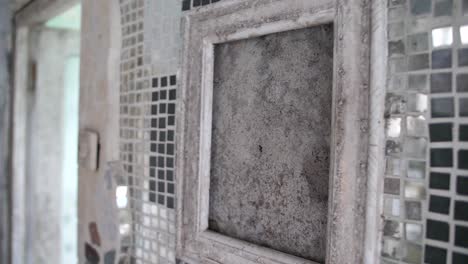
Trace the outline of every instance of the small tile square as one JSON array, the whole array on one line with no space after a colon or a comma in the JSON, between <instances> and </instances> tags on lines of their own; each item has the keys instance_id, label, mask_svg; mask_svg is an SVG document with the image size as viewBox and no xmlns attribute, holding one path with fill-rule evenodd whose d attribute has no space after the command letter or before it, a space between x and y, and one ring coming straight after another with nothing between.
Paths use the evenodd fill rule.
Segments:
<instances>
[{"instance_id":1,"label":"small tile square","mask_svg":"<svg viewBox=\"0 0 468 264\"><path fill-rule=\"evenodd\" d=\"M418 54L416 55L410 55L408 58L408 70L413 71L425 69L429 68L429 58L428 54Z\"/></svg>"},{"instance_id":2,"label":"small tile square","mask_svg":"<svg viewBox=\"0 0 468 264\"><path fill-rule=\"evenodd\" d=\"M454 218L455 220L468 221L468 202L464 201L455 201L455 207Z\"/></svg>"},{"instance_id":3,"label":"small tile square","mask_svg":"<svg viewBox=\"0 0 468 264\"><path fill-rule=\"evenodd\" d=\"M447 142L452 141L452 136L453 124L451 123L438 123L434 124L430 124L429 127L430 141L433 142Z\"/></svg>"},{"instance_id":4,"label":"small tile square","mask_svg":"<svg viewBox=\"0 0 468 264\"><path fill-rule=\"evenodd\" d=\"M407 39L408 43L408 51L412 53L415 52L420 52L427 51L429 48L429 38L428 33L424 32L425 33L419 33L411 35L409 35Z\"/></svg>"},{"instance_id":5,"label":"small tile square","mask_svg":"<svg viewBox=\"0 0 468 264\"><path fill-rule=\"evenodd\" d=\"M457 194L461 195L465 195L468 196L468 176L458 176L457 179L456 188Z\"/></svg>"},{"instance_id":6,"label":"small tile square","mask_svg":"<svg viewBox=\"0 0 468 264\"><path fill-rule=\"evenodd\" d=\"M431 1L429 0L410 0L410 2L411 14L415 15L419 15L426 14L431 12Z\"/></svg>"},{"instance_id":7,"label":"small tile square","mask_svg":"<svg viewBox=\"0 0 468 264\"><path fill-rule=\"evenodd\" d=\"M384 181L384 193L388 194L392 194L397 195L400 193L400 180L397 178L385 178Z\"/></svg>"},{"instance_id":8,"label":"small tile square","mask_svg":"<svg viewBox=\"0 0 468 264\"><path fill-rule=\"evenodd\" d=\"M459 116L462 117L468 117L468 98L460 98L459 101Z\"/></svg>"},{"instance_id":9,"label":"small tile square","mask_svg":"<svg viewBox=\"0 0 468 264\"><path fill-rule=\"evenodd\" d=\"M408 77L408 89L414 91L419 91L423 92L427 91L428 82L427 79L427 75L423 74L410 74Z\"/></svg>"},{"instance_id":10,"label":"small tile square","mask_svg":"<svg viewBox=\"0 0 468 264\"><path fill-rule=\"evenodd\" d=\"M450 49L444 49L442 50L436 50L432 52L432 68L435 69L450 68L452 65L452 50Z\"/></svg>"},{"instance_id":11,"label":"small tile square","mask_svg":"<svg viewBox=\"0 0 468 264\"><path fill-rule=\"evenodd\" d=\"M447 253L446 249L445 249L438 247L427 245L425 247L425 257L424 259L425 263L430 264L447 264L446 261L447 257Z\"/></svg>"},{"instance_id":12,"label":"small tile square","mask_svg":"<svg viewBox=\"0 0 468 264\"><path fill-rule=\"evenodd\" d=\"M447 242L449 241L449 233L450 228L448 223L436 220L428 219L426 222L426 237L430 239Z\"/></svg>"},{"instance_id":13,"label":"small tile square","mask_svg":"<svg viewBox=\"0 0 468 264\"><path fill-rule=\"evenodd\" d=\"M449 190L450 188L450 174L446 173L432 172L431 171L430 176L429 188L434 189L445 190Z\"/></svg>"},{"instance_id":14,"label":"small tile square","mask_svg":"<svg viewBox=\"0 0 468 264\"><path fill-rule=\"evenodd\" d=\"M448 215L450 210L450 198L436 195L431 195L429 199L429 211L431 212Z\"/></svg>"},{"instance_id":15,"label":"small tile square","mask_svg":"<svg viewBox=\"0 0 468 264\"><path fill-rule=\"evenodd\" d=\"M418 179L422 179L425 178L426 166L426 162L424 161L418 161L410 160L408 161L408 165L407 174L408 178Z\"/></svg>"},{"instance_id":16,"label":"small tile square","mask_svg":"<svg viewBox=\"0 0 468 264\"><path fill-rule=\"evenodd\" d=\"M453 165L453 153L452 149L448 148L432 148L430 152L430 162L432 167L452 167Z\"/></svg>"},{"instance_id":17,"label":"small tile square","mask_svg":"<svg viewBox=\"0 0 468 264\"><path fill-rule=\"evenodd\" d=\"M468 66L468 48L463 48L458 50L458 64L460 67L467 66Z\"/></svg>"},{"instance_id":18,"label":"small tile square","mask_svg":"<svg viewBox=\"0 0 468 264\"><path fill-rule=\"evenodd\" d=\"M421 220L421 203L416 201L405 201L405 208L406 218L410 220Z\"/></svg>"},{"instance_id":19,"label":"small tile square","mask_svg":"<svg viewBox=\"0 0 468 264\"><path fill-rule=\"evenodd\" d=\"M459 130L459 139L460 141L464 141L464 142L468 141L468 125L460 125Z\"/></svg>"},{"instance_id":20,"label":"small tile square","mask_svg":"<svg viewBox=\"0 0 468 264\"><path fill-rule=\"evenodd\" d=\"M405 236L406 240L416 242L420 242L422 239L423 228L422 225L413 223L406 223L405 226Z\"/></svg>"},{"instance_id":21,"label":"small tile square","mask_svg":"<svg viewBox=\"0 0 468 264\"><path fill-rule=\"evenodd\" d=\"M462 8L461 12L462 10L462 15L467 16L468 16L468 0L462 0L462 6L461 10Z\"/></svg>"},{"instance_id":22,"label":"small tile square","mask_svg":"<svg viewBox=\"0 0 468 264\"><path fill-rule=\"evenodd\" d=\"M162 77L161 80L161 87L165 87L169 84L168 83L167 77Z\"/></svg>"},{"instance_id":23,"label":"small tile square","mask_svg":"<svg viewBox=\"0 0 468 264\"><path fill-rule=\"evenodd\" d=\"M468 169L468 150L459 150L458 153L458 168L461 169Z\"/></svg>"},{"instance_id":24,"label":"small tile square","mask_svg":"<svg viewBox=\"0 0 468 264\"><path fill-rule=\"evenodd\" d=\"M422 257L422 248L420 245L412 243L407 242L404 244L405 248L405 255L402 260L406 262L404 263L417 264L421 263Z\"/></svg>"},{"instance_id":25,"label":"small tile square","mask_svg":"<svg viewBox=\"0 0 468 264\"><path fill-rule=\"evenodd\" d=\"M201 0L193 0L193 6L196 7L201 5Z\"/></svg>"},{"instance_id":26,"label":"small tile square","mask_svg":"<svg viewBox=\"0 0 468 264\"><path fill-rule=\"evenodd\" d=\"M182 11L185 11L190 10L191 6L191 4L190 0L183 0L182 5Z\"/></svg>"},{"instance_id":27,"label":"small tile square","mask_svg":"<svg viewBox=\"0 0 468 264\"><path fill-rule=\"evenodd\" d=\"M404 192L405 199L406 198L422 200L425 199L426 194L424 185L422 182L410 181L405 181Z\"/></svg>"},{"instance_id":28,"label":"small tile square","mask_svg":"<svg viewBox=\"0 0 468 264\"><path fill-rule=\"evenodd\" d=\"M158 87L158 78L153 78L152 81L152 86L153 88Z\"/></svg>"},{"instance_id":29,"label":"small tile square","mask_svg":"<svg viewBox=\"0 0 468 264\"><path fill-rule=\"evenodd\" d=\"M391 56L400 55L404 55L405 53L405 48L403 40L399 40L395 41L389 41L388 44L388 55Z\"/></svg>"},{"instance_id":30,"label":"small tile square","mask_svg":"<svg viewBox=\"0 0 468 264\"><path fill-rule=\"evenodd\" d=\"M455 226L455 245L460 247L467 248L468 250L468 227L464 226L457 226L459 225Z\"/></svg>"},{"instance_id":31,"label":"small tile square","mask_svg":"<svg viewBox=\"0 0 468 264\"><path fill-rule=\"evenodd\" d=\"M402 224L397 221L389 220L385 220L387 221L384 221L383 235L386 236L396 238L401 238L402 236Z\"/></svg>"},{"instance_id":32,"label":"small tile square","mask_svg":"<svg viewBox=\"0 0 468 264\"><path fill-rule=\"evenodd\" d=\"M176 85L176 76L175 75L171 75L170 78L170 85L172 86Z\"/></svg>"},{"instance_id":33,"label":"small tile square","mask_svg":"<svg viewBox=\"0 0 468 264\"><path fill-rule=\"evenodd\" d=\"M464 73L465 74L458 74L456 78L456 86L457 92L468 92L468 74Z\"/></svg>"},{"instance_id":34,"label":"small tile square","mask_svg":"<svg viewBox=\"0 0 468 264\"><path fill-rule=\"evenodd\" d=\"M434 10L434 15L435 17L444 16L450 16L452 15L453 5L453 1L451 0L444 0L440 1L436 1L435 3Z\"/></svg>"},{"instance_id":35,"label":"small tile square","mask_svg":"<svg viewBox=\"0 0 468 264\"><path fill-rule=\"evenodd\" d=\"M202 5L206 5L210 4L210 0L202 0Z\"/></svg>"},{"instance_id":36,"label":"small tile square","mask_svg":"<svg viewBox=\"0 0 468 264\"><path fill-rule=\"evenodd\" d=\"M431 100L431 115L433 118L446 117L453 117L454 115L454 102L453 98L435 98Z\"/></svg>"},{"instance_id":37,"label":"small tile square","mask_svg":"<svg viewBox=\"0 0 468 264\"><path fill-rule=\"evenodd\" d=\"M436 74L431 74L431 93L448 93L452 91L452 74L450 73L434 73Z\"/></svg>"},{"instance_id":38,"label":"small tile square","mask_svg":"<svg viewBox=\"0 0 468 264\"><path fill-rule=\"evenodd\" d=\"M453 260L452 263L455 264L467 264L468 262L468 255L456 252L453 252L452 259Z\"/></svg>"}]
</instances>

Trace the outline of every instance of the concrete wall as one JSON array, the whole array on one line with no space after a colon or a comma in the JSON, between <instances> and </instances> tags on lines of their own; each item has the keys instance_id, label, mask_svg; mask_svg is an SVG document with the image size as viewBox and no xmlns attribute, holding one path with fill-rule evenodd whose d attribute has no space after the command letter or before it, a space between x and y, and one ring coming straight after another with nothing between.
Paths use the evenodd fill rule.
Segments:
<instances>
[{"instance_id":1,"label":"concrete wall","mask_svg":"<svg viewBox=\"0 0 468 264\"><path fill-rule=\"evenodd\" d=\"M0 263L9 263L10 221L10 188L11 180L9 171L10 153L10 128L10 113L12 96L11 89L10 63L11 41L11 31L12 5L9 0L0 0Z\"/></svg>"}]
</instances>

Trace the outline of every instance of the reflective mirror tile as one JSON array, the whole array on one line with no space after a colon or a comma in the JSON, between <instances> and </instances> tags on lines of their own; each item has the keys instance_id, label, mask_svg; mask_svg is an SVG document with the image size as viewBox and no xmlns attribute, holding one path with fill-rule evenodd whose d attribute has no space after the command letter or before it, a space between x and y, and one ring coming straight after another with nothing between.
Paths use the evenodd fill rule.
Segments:
<instances>
[{"instance_id":1,"label":"reflective mirror tile","mask_svg":"<svg viewBox=\"0 0 468 264\"><path fill-rule=\"evenodd\" d=\"M435 17L444 16L450 16L452 15L453 5L453 0L443 0L441 1L437 1L435 2L434 11L434 15Z\"/></svg>"},{"instance_id":2,"label":"reflective mirror tile","mask_svg":"<svg viewBox=\"0 0 468 264\"><path fill-rule=\"evenodd\" d=\"M460 38L462 39L460 39L462 44L464 45L468 44L468 25L464 25L460 27Z\"/></svg>"},{"instance_id":3,"label":"reflective mirror tile","mask_svg":"<svg viewBox=\"0 0 468 264\"><path fill-rule=\"evenodd\" d=\"M424 32L425 33L419 33L407 36L407 40L408 46L408 50L410 53L417 52L427 51L429 47L429 42L428 33Z\"/></svg>"},{"instance_id":4,"label":"reflective mirror tile","mask_svg":"<svg viewBox=\"0 0 468 264\"><path fill-rule=\"evenodd\" d=\"M420 182L410 181L405 181L404 192L404 194L405 198L409 198L422 200L425 199L425 188L424 184Z\"/></svg>"},{"instance_id":5,"label":"reflective mirror tile","mask_svg":"<svg viewBox=\"0 0 468 264\"><path fill-rule=\"evenodd\" d=\"M429 68L429 58L428 54L418 54L416 55L410 55L408 58L408 70L411 71L420 70Z\"/></svg>"},{"instance_id":6,"label":"reflective mirror tile","mask_svg":"<svg viewBox=\"0 0 468 264\"><path fill-rule=\"evenodd\" d=\"M467 117L468 115L468 98L460 98L459 101L459 116L462 117Z\"/></svg>"},{"instance_id":7,"label":"reflective mirror tile","mask_svg":"<svg viewBox=\"0 0 468 264\"><path fill-rule=\"evenodd\" d=\"M431 172L430 175L430 177L429 188L434 189L445 190L449 190L450 188L450 174L448 173Z\"/></svg>"},{"instance_id":8,"label":"reflective mirror tile","mask_svg":"<svg viewBox=\"0 0 468 264\"><path fill-rule=\"evenodd\" d=\"M427 79L427 75L423 74L410 74L408 78L408 89L414 91L419 91L423 92L427 91L428 82Z\"/></svg>"},{"instance_id":9,"label":"reflective mirror tile","mask_svg":"<svg viewBox=\"0 0 468 264\"><path fill-rule=\"evenodd\" d=\"M401 238L402 236L402 223L401 223L397 221L389 220L385 220L384 222L383 235L386 236L396 238Z\"/></svg>"},{"instance_id":10,"label":"reflective mirror tile","mask_svg":"<svg viewBox=\"0 0 468 264\"><path fill-rule=\"evenodd\" d=\"M458 74L456 78L456 82L457 92L468 92L468 74Z\"/></svg>"},{"instance_id":11,"label":"reflective mirror tile","mask_svg":"<svg viewBox=\"0 0 468 264\"><path fill-rule=\"evenodd\" d=\"M468 169L468 150L459 150L458 153L458 168L461 169Z\"/></svg>"},{"instance_id":12,"label":"reflective mirror tile","mask_svg":"<svg viewBox=\"0 0 468 264\"><path fill-rule=\"evenodd\" d=\"M422 179L425 178L426 164L426 162L424 161L419 161L409 160L408 163L407 176L410 178L418 179Z\"/></svg>"},{"instance_id":13,"label":"reflective mirror tile","mask_svg":"<svg viewBox=\"0 0 468 264\"><path fill-rule=\"evenodd\" d=\"M397 117L393 118L391 118L387 119L387 126L386 130L387 132L387 136L390 137L396 138L400 136L401 128L401 118Z\"/></svg>"},{"instance_id":14,"label":"reflective mirror tile","mask_svg":"<svg viewBox=\"0 0 468 264\"><path fill-rule=\"evenodd\" d=\"M455 226L455 245L461 247L468 249L468 227L464 226L457 226L459 225Z\"/></svg>"},{"instance_id":15,"label":"reflective mirror tile","mask_svg":"<svg viewBox=\"0 0 468 264\"><path fill-rule=\"evenodd\" d=\"M405 153L406 153L408 157L425 159L424 158L426 157L427 149L427 139L425 138L419 138L407 137L406 136L404 145Z\"/></svg>"},{"instance_id":16,"label":"reflective mirror tile","mask_svg":"<svg viewBox=\"0 0 468 264\"><path fill-rule=\"evenodd\" d=\"M468 221L468 202L466 201L455 201L455 211L454 218L455 220Z\"/></svg>"},{"instance_id":17,"label":"reflective mirror tile","mask_svg":"<svg viewBox=\"0 0 468 264\"><path fill-rule=\"evenodd\" d=\"M452 137L453 125L452 123L438 123L436 124L431 124L429 125L429 129L430 141L433 142L439 142L452 141Z\"/></svg>"},{"instance_id":18,"label":"reflective mirror tile","mask_svg":"<svg viewBox=\"0 0 468 264\"><path fill-rule=\"evenodd\" d=\"M415 201L405 201L405 215L407 219L412 220L421 220L421 202Z\"/></svg>"},{"instance_id":19,"label":"reflective mirror tile","mask_svg":"<svg viewBox=\"0 0 468 264\"><path fill-rule=\"evenodd\" d=\"M435 240L448 242L449 240L449 233L450 228L448 223L446 222L436 220L428 219L426 222L426 238Z\"/></svg>"},{"instance_id":20,"label":"reflective mirror tile","mask_svg":"<svg viewBox=\"0 0 468 264\"><path fill-rule=\"evenodd\" d=\"M432 67L433 69L450 68L452 65L452 50L450 49L444 49L442 50L436 50L432 52Z\"/></svg>"},{"instance_id":21,"label":"reflective mirror tile","mask_svg":"<svg viewBox=\"0 0 468 264\"><path fill-rule=\"evenodd\" d=\"M416 242L420 242L422 239L422 232L423 230L422 225L413 223L405 223L405 236L406 240Z\"/></svg>"},{"instance_id":22,"label":"reflective mirror tile","mask_svg":"<svg viewBox=\"0 0 468 264\"><path fill-rule=\"evenodd\" d=\"M410 2L411 14L415 15L419 15L426 14L431 12L431 1L429 0L410 0Z\"/></svg>"},{"instance_id":23,"label":"reflective mirror tile","mask_svg":"<svg viewBox=\"0 0 468 264\"><path fill-rule=\"evenodd\" d=\"M402 162L400 159L391 157L388 157L386 160L386 169L385 173L388 175L392 175L397 176L401 175L402 167Z\"/></svg>"},{"instance_id":24,"label":"reflective mirror tile","mask_svg":"<svg viewBox=\"0 0 468 264\"><path fill-rule=\"evenodd\" d=\"M462 141L468 141L468 125L460 125L459 128L459 140Z\"/></svg>"},{"instance_id":25,"label":"reflective mirror tile","mask_svg":"<svg viewBox=\"0 0 468 264\"><path fill-rule=\"evenodd\" d=\"M431 74L431 76L430 89L431 93L447 93L452 91L452 74L450 73L434 73L436 74Z\"/></svg>"},{"instance_id":26,"label":"reflective mirror tile","mask_svg":"<svg viewBox=\"0 0 468 264\"><path fill-rule=\"evenodd\" d=\"M418 93L410 96L407 99L407 110L408 112L412 112L423 113L427 111L428 103L428 99L427 95Z\"/></svg>"},{"instance_id":27,"label":"reflective mirror tile","mask_svg":"<svg viewBox=\"0 0 468 264\"><path fill-rule=\"evenodd\" d=\"M436 48L443 46L448 46L452 45L453 41L453 32L452 27L445 27L443 28L439 28L433 29L431 34L432 36L432 45L435 49Z\"/></svg>"},{"instance_id":28,"label":"reflective mirror tile","mask_svg":"<svg viewBox=\"0 0 468 264\"><path fill-rule=\"evenodd\" d=\"M407 123L406 127L408 136L423 136L427 134L426 130L427 130L426 120L423 115L415 117L413 116L408 116L407 119Z\"/></svg>"},{"instance_id":29,"label":"reflective mirror tile","mask_svg":"<svg viewBox=\"0 0 468 264\"><path fill-rule=\"evenodd\" d=\"M467 195L468 197L468 176L458 176L457 179L456 188L457 194L462 195Z\"/></svg>"},{"instance_id":30,"label":"reflective mirror tile","mask_svg":"<svg viewBox=\"0 0 468 264\"><path fill-rule=\"evenodd\" d=\"M385 178L384 181L384 193L389 194L399 195L400 193L400 179L396 178Z\"/></svg>"},{"instance_id":31,"label":"reflective mirror tile","mask_svg":"<svg viewBox=\"0 0 468 264\"><path fill-rule=\"evenodd\" d=\"M394 217L400 216L400 200L397 198L385 197L384 200L384 214L388 216L396 216Z\"/></svg>"},{"instance_id":32,"label":"reflective mirror tile","mask_svg":"<svg viewBox=\"0 0 468 264\"><path fill-rule=\"evenodd\" d=\"M452 257L452 263L455 264L464 264L468 263L468 255L457 252L453 252Z\"/></svg>"},{"instance_id":33,"label":"reflective mirror tile","mask_svg":"<svg viewBox=\"0 0 468 264\"><path fill-rule=\"evenodd\" d=\"M458 50L458 65L462 67L463 66L468 66L468 48L463 48Z\"/></svg>"},{"instance_id":34,"label":"reflective mirror tile","mask_svg":"<svg viewBox=\"0 0 468 264\"><path fill-rule=\"evenodd\" d=\"M405 249L403 260L404 261L407 263L412 264L419 264L421 263L422 255L422 247L419 245L412 243L407 242L408 243L405 243L404 251Z\"/></svg>"},{"instance_id":35,"label":"reflective mirror tile","mask_svg":"<svg viewBox=\"0 0 468 264\"><path fill-rule=\"evenodd\" d=\"M446 250L442 248L429 245L425 245L425 255L424 259L425 263L430 264L447 264L446 262L447 256L447 252Z\"/></svg>"},{"instance_id":36,"label":"reflective mirror tile","mask_svg":"<svg viewBox=\"0 0 468 264\"><path fill-rule=\"evenodd\" d=\"M453 165L453 153L451 148L432 148L430 152L430 162L432 167L452 167Z\"/></svg>"},{"instance_id":37,"label":"reflective mirror tile","mask_svg":"<svg viewBox=\"0 0 468 264\"><path fill-rule=\"evenodd\" d=\"M391 258L396 259L398 259L402 257L402 249L401 242L398 240L384 237L383 240L382 248L381 253L382 251L382 256Z\"/></svg>"},{"instance_id":38,"label":"reflective mirror tile","mask_svg":"<svg viewBox=\"0 0 468 264\"><path fill-rule=\"evenodd\" d=\"M454 102L453 98L435 98L431 100L431 115L433 118L444 117L453 117L454 115Z\"/></svg>"},{"instance_id":39,"label":"reflective mirror tile","mask_svg":"<svg viewBox=\"0 0 468 264\"><path fill-rule=\"evenodd\" d=\"M429 200L429 211L431 212L448 215L450 210L450 198L436 195L430 195Z\"/></svg>"}]
</instances>

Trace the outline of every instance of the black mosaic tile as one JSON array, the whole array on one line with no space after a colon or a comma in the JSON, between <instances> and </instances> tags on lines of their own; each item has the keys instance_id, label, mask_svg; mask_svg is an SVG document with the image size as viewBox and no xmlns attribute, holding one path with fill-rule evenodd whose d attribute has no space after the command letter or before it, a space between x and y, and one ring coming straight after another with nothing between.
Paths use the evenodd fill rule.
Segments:
<instances>
[{"instance_id":1,"label":"black mosaic tile","mask_svg":"<svg viewBox=\"0 0 468 264\"><path fill-rule=\"evenodd\" d=\"M430 181L429 186L431 189L448 190L450 189L450 174L446 173L431 172L430 175Z\"/></svg>"},{"instance_id":2,"label":"black mosaic tile","mask_svg":"<svg viewBox=\"0 0 468 264\"><path fill-rule=\"evenodd\" d=\"M431 114L432 118L449 117L453 117L454 115L454 102L453 98L435 98L431 100Z\"/></svg>"},{"instance_id":3,"label":"black mosaic tile","mask_svg":"<svg viewBox=\"0 0 468 264\"><path fill-rule=\"evenodd\" d=\"M429 127L430 141L433 142L441 142L452 141L452 134L453 124L451 123L440 123L436 124L430 124Z\"/></svg>"},{"instance_id":4,"label":"black mosaic tile","mask_svg":"<svg viewBox=\"0 0 468 264\"><path fill-rule=\"evenodd\" d=\"M431 195L429 199L429 211L431 212L443 214L449 214L450 208L450 198L441 196L433 195Z\"/></svg>"},{"instance_id":5,"label":"black mosaic tile","mask_svg":"<svg viewBox=\"0 0 468 264\"><path fill-rule=\"evenodd\" d=\"M457 179L456 188L457 194L462 195L468 195L468 176L458 176Z\"/></svg>"},{"instance_id":6,"label":"black mosaic tile","mask_svg":"<svg viewBox=\"0 0 468 264\"><path fill-rule=\"evenodd\" d=\"M169 169L166 173L167 179L169 181L174 181L174 172L170 170Z\"/></svg>"},{"instance_id":7,"label":"black mosaic tile","mask_svg":"<svg viewBox=\"0 0 468 264\"><path fill-rule=\"evenodd\" d=\"M455 245L460 247L467 248L468 248L468 227L462 226L457 226L459 225L455 226Z\"/></svg>"},{"instance_id":8,"label":"black mosaic tile","mask_svg":"<svg viewBox=\"0 0 468 264\"><path fill-rule=\"evenodd\" d=\"M175 190L175 187L173 183L168 183L167 187L168 193L173 194L174 194Z\"/></svg>"},{"instance_id":9,"label":"black mosaic tile","mask_svg":"<svg viewBox=\"0 0 468 264\"><path fill-rule=\"evenodd\" d=\"M176 85L176 76L174 75L172 75L168 78L170 78L170 85L172 86Z\"/></svg>"},{"instance_id":10,"label":"black mosaic tile","mask_svg":"<svg viewBox=\"0 0 468 264\"><path fill-rule=\"evenodd\" d=\"M210 0L202 0L202 5L206 5L210 4Z\"/></svg>"},{"instance_id":11,"label":"black mosaic tile","mask_svg":"<svg viewBox=\"0 0 468 264\"><path fill-rule=\"evenodd\" d=\"M456 78L456 82L457 92L468 92L468 74L458 74Z\"/></svg>"},{"instance_id":12,"label":"black mosaic tile","mask_svg":"<svg viewBox=\"0 0 468 264\"><path fill-rule=\"evenodd\" d=\"M193 0L193 7L196 7L201 5L201 0Z\"/></svg>"},{"instance_id":13,"label":"black mosaic tile","mask_svg":"<svg viewBox=\"0 0 468 264\"><path fill-rule=\"evenodd\" d=\"M460 125L459 128L459 140L462 141L468 141L468 125Z\"/></svg>"},{"instance_id":14,"label":"black mosaic tile","mask_svg":"<svg viewBox=\"0 0 468 264\"><path fill-rule=\"evenodd\" d=\"M165 90L161 91L160 92L160 99L162 100L166 100L167 98L167 91Z\"/></svg>"},{"instance_id":15,"label":"black mosaic tile","mask_svg":"<svg viewBox=\"0 0 468 264\"><path fill-rule=\"evenodd\" d=\"M168 132L167 137L168 141L174 141L175 137L174 136L174 131L172 130L168 130Z\"/></svg>"},{"instance_id":16,"label":"black mosaic tile","mask_svg":"<svg viewBox=\"0 0 468 264\"><path fill-rule=\"evenodd\" d=\"M459 150L458 153L458 168L461 169L468 169L468 150Z\"/></svg>"},{"instance_id":17,"label":"black mosaic tile","mask_svg":"<svg viewBox=\"0 0 468 264\"><path fill-rule=\"evenodd\" d=\"M161 87L165 87L169 84L168 83L167 77L162 77L161 80Z\"/></svg>"},{"instance_id":18,"label":"black mosaic tile","mask_svg":"<svg viewBox=\"0 0 468 264\"><path fill-rule=\"evenodd\" d=\"M460 98L459 101L459 116L462 117L468 117L468 98Z\"/></svg>"},{"instance_id":19,"label":"black mosaic tile","mask_svg":"<svg viewBox=\"0 0 468 264\"><path fill-rule=\"evenodd\" d=\"M439 149L431 149L430 154L430 162L432 167L452 167L453 165L453 153L452 149L448 148L443 148Z\"/></svg>"},{"instance_id":20,"label":"black mosaic tile","mask_svg":"<svg viewBox=\"0 0 468 264\"><path fill-rule=\"evenodd\" d=\"M457 220L468 221L468 202L464 201L455 201L455 210L454 219Z\"/></svg>"},{"instance_id":21,"label":"black mosaic tile","mask_svg":"<svg viewBox=\"0 0 468 264\"><path fill-rule=\"evenodd\" d=\"M168 114L175 114L175 105L174 103L170 103L169 105L168 103Z\"/></svg>"},{"instance_id":22,"label":"black mosaic tile","mask_svg":"<svg viewBox=\"0 0 468 264\"><path fill-rule=\"evenodd\" d=\"M174 198L172 197L167 197L167 207L171 209L174 209Z\"/></svg>"},{"instance_id":23,"label":"black mosaic tile","mask_svg":"<svg viewBox=\"0 0 468 264\"><path fill-rule=\"evenodd\" d=\"M447 242L449 241L449 233L450 228L448 223L440 221L428 219L426 222L426 237L430 239Z\"/></svg>"},{"instance_id":24,"label":"black mosaic tile","mask_svg":"<svg viewBox=\"0 0 468 264\"><path fill-rule=\"evenodd\" d=\"M158 87L158 78L153 78L152 81L152 87Z\"/></svg>"},{"instance_id":25,"label":"black mosaic tile","mask_svg":"<svg viewBox=\"0 0 468 264\"><path fill-rule=\"evenodd\" d=\"M166 131L160 131L159 134L159 141L161 142L165 142L166 140Z\"/></svg>"},{"instance_id":26,"label":"black mosaic tile","mask_svg":"<svg viewBox=\"0 0 468 264\"><path fill-rule=\"evenodd\" d=\"M177 90L173 89L169 91L169 100L175 100L176 98L176 91Z\"/></svg>"},{"instance_id":27,"label":"black mosaic tile","mask_svg":"<svg viewBox=\"0 0 468 264\"><path fill-rule=\"evenodd\" d=\"M428 245L426 245L425 248L425 255L424 259L425 263L430 264L446 264L447 252L445 249Z\"/></svg>"},{"instance_id":28,"label":"black mosaic tile","mask_svg":"<svg viewBox=\"0 0 468 264\"><path fill-rule=\"evenodd\" d=\"M165 196L163 195L158 195L158 204L164 205L165 203Z\"/></svg>"},{"instance_id":29,"label":"black mosaic tile","mask_svg":"<svg viewBox=\"0 0 468 264\"><path fill-rule=\"evenodd\" d=\"M456 252L453 252L452 257L452 264L467 264L468 262L468 255Z\"/></svg>"},{"instance_id":30,"label":"black mosaic tile","mask_svg":"<svg viewBox=\"0 0 468 264\"><path fill-rule=\"evenodd\" d=\"M462 67L464 66L468 66L468 48L458 49L458 65Z\"/></svg>"},{"instance_id":31,"label":"black mosaic tile","mask_svg":"<svg viewBox=\"0 0 468 264\"><path fill-rule=\"evenodd\" d=\"M434 74L431 74L431 93L446 93L451 92L452 88L452 74L450 73L438 73Z\"/></svg>"},{"instance_id":32,"label":"black mosaic tile","mask_svg":"<svg viewBox=\"0 0 468 264\"><path fill-rule=\"evenodd\" d=\"M183 0L182 5L182 11L185 11L190 10L191 6L191 1L189 0Z\"/></svg>"},{"instance_id":33,"label":"black mosaic tile","mask_svg":"<svg viewBox=\"0 0 468 264\"><path fill-rule=\"evenodd\" d=\"M432 67L433 69L450 68L452 65L452 50L450 49L444 49L442 50L437 50L432 52Z\"/></svg>"}]
</instances>

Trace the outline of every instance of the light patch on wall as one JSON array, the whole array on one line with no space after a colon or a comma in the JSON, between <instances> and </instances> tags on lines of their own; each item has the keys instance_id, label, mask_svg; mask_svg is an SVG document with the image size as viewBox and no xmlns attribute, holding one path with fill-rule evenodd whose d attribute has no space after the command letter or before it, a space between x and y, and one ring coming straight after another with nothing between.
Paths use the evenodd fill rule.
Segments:
<instances>
[{"instance_id":1,"label":"light patch on wall","mask_svg":"<svg viewBox=\"0 0 468 264\"><path fill-rule=\"evenodd\" d=\"M81 5L77 4L66 11L55 17L49 20L45 23L46 27L52 28L63 29L76 30L80 30L81 26Z\"/></svg>"},{"instance_id":2,"label":"light patch on wall","mask_svg":"<svg viewBox=\"0 0 468 264\"><path fill-rule=\"evenodd\" d=\"M464 44L468 44L468 25L465 25L460 27L460 33L461 43Z\"/></svg>"},{"instance_id":3,"label":"light patch on wall","mask_svg":"<svg viewBox=\"0 0 468 264\"><path fill-rule=\"evenodd\" d=\"M118 186L116 189L116 199L117 207L120 208L124 208L126 207L128 202L127 195L128 187L126 186Z\"/></svg>"},{"instance_id":4,"label":"light patch on wall","mask_svg":"<svg viewBox=\"0 0 468 264\"><path fill-rule=\"evenodd\" d=\"M447 46L452 45L453 41L453 36L452 27L446 27L442 28L437 28L432 30L432 39L433 47Z\"/></svg>"}]
</instances>

